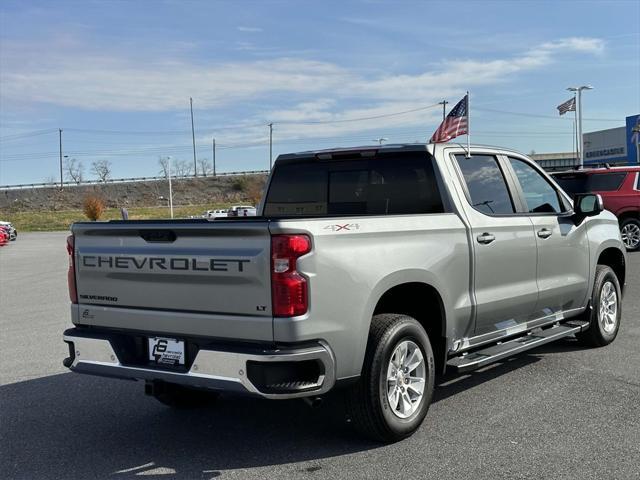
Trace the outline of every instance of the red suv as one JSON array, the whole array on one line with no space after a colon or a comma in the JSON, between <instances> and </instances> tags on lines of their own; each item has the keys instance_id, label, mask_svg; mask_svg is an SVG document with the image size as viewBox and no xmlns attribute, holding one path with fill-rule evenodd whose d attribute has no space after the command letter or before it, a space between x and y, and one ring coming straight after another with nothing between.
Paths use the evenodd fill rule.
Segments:
<instances>
[{"instance_id":1,"label":"red suv","mask_svg":"<svg viewBox=\"0 0 640 480\"><path fill-rule=\"evenodd\" d=\"M632 251L640 249L640 187L639 183L640 171L640 167L617 167L588 169L565 172L551 174L564 190L571 195L589 192L599 193L603 199L605 208L615 214L619 220L621 235L627 250Z\"/></svg>"}]
</instances>

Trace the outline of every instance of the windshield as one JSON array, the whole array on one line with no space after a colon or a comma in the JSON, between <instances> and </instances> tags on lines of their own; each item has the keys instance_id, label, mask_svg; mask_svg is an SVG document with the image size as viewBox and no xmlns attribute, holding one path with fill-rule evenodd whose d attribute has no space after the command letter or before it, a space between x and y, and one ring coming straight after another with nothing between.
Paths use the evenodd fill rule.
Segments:
<instances>
[{"instance_id":1,"label":"windshield","mask_svg":"<svg viewBox=\"0 0 640 480\"><path fill-rule=\"evenodd\" d=\"M311 158L293 163L281 163L276 166L266 199L264 212L265 216L327 216L440 213L444 211L435 176L431 157L424 152L380 154L372 158L326 161Z\"/></svg>"}]
</instances>

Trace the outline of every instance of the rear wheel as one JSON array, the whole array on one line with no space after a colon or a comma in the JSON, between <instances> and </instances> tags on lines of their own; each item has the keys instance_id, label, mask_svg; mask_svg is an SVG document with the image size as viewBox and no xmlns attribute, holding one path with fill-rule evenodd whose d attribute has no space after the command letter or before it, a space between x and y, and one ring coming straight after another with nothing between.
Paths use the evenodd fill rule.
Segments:
<instances>
[{"instance_id":1,"label":"rear wheel","mask_svg":"<svg viewBox=\"0 0 640 480\"><path fill-rule=\"evenodd\" d=\"M592 308L587 313L590 326L586 331L576 335L580 343L586 346L598 347L607 345L612 342L616 337L620 326L621 310L621 292L618 280L614 272L610 267L603 265L597 265L593 291L591 302Z\"/></svg>"},{"instance_id":2,"label":"rear wheel","mask_svg":"<svg viewBox=\"0 0 640 480\"><path fill-rule=\"evenodd\" d=\"M212 404L219 397L219 393L203 390L199 390L186 387L181 385L163 382L154 382L147 385L148 393L161 403L167 406L174 408L182 409L203 407Z\"/></svg>"},{"instance_id":3,"label":"rear wheel","mask_svg":"<svg viewBox=\"0 0 640 480\"><path fill-rule=\"evenodd\" d=\"M632 251L638 250L640 247L640 220L633 218L630 218L623 220L620 229L622 240L627 250Z\"/></svg>"},{"instance_id":4,"label":"rear wheel","mask_svg":"<svg viewBox=\"0 0 640 480\"><path fill-rule=\"evenodd\" d=\"M419 427L427 413L433 395L435 370L433 353L429 339L423 327L414 319L406 315L392 314L381 314L373 316L361 379L347 391L347 407L356 429L366 436L375 440L386 442L392 442L408 437Z\"/></svg>"}]
</instances>

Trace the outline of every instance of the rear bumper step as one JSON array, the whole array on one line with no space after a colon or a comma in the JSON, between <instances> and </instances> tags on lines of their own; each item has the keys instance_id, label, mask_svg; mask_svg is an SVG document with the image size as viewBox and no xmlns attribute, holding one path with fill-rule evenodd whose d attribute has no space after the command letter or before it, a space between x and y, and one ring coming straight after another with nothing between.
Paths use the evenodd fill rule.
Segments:
<instances>
[{"instance_id":1,"label":"rear bumper step","mask_svg":"<svg viewBox=\"0 0 640 480\"><path fill-rule=\"evenodd\" d=\"M526 335L501 343L468 353L464 355L452 358L447 362L447 366L453 368L461 373L471 371L514 355L580 332L584 330L588 327L589 323L585 321L580 321L572 320L540 331L532 332Z\"/></svg>"},{"instance_id":2,"label":"rear bumper step","mask_svg":"<svg viewBox=\"0 0 640 480\"><path fill-rule=\"evenodd\" d=\"M65 331L64 341L69 344L71 355L62 363L74 372L133 380L158 380L192 387L257 395L265 398L280 399L320 395L332 388L335 382L335 360L329 348L320 343L305 347L243 352L199 349L189 369L182 372L151 368L138 365L126 365L122 363L109 339L99 335L74 334L74 329Z\"/></svg>"}]
</instances>

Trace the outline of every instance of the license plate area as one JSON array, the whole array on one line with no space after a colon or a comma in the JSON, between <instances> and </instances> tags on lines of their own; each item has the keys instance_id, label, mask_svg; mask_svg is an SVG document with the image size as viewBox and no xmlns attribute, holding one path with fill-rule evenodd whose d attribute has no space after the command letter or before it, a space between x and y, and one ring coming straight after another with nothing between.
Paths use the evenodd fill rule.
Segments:
<instances>
[{"instance_id":1,"label":"license plate area","mask_svg":"<svg viewBox=\"0 0 640 480\"><path fill-rule=\"evenodd\" d=\"M185 366L185 342L181 340L164 337L148 337L148 360L154 364L160 366Z\"/></svg>"}]
</instances>

